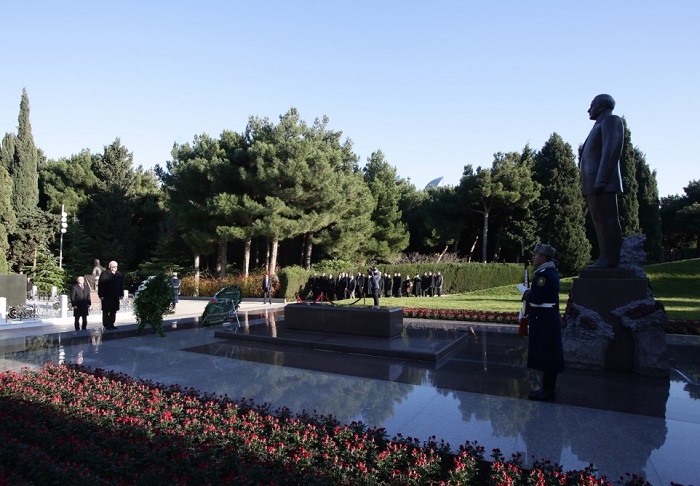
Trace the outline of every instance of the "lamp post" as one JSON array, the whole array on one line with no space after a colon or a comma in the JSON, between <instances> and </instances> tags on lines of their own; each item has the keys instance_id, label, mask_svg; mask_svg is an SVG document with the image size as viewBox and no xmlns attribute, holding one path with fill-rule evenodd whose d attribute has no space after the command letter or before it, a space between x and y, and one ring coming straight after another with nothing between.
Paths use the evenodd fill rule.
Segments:
<instances>
[{"instance_id":1,"label":"lamp post","mask_svg":"<svg viewBox=\"0 0 700 486\"><path fill-rule=\"evenodd\" d=\"M61 227L60 231L61 233L60 238L59 261L59 268L62 268L62 259L63 237L64 233L66 233L67 229L67 214L64 210L64 205L62 205L61 212Z\"/></svg>"}]
</instances>

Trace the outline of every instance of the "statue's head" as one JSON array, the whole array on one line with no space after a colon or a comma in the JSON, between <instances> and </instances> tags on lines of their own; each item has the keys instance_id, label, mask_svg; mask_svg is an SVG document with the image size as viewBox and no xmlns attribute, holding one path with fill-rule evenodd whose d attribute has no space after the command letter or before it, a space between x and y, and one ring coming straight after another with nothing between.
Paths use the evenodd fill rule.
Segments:
<instances>
[{"instance_id":1,"label":"statue's head","mask_svg":"<svg viewBox=\"0 0 700 486\"><path fill-rule=\"evenodd\" d=\"M100 264L100 260L98 259L94 259L94 264L95 266L99 266Z\"/></svg>"},{"instance_id":2,"label":"statue's head","mask_svg":"<svg viewBox=\"0 0 700 486\"><path fill-rule=\"evenodd\" d=\"M607 109L611 109L611 110L615 108L615 101L611 95L607 94L600 94L594 98L594 102L596 101L600 103Z\"/></svg>"},{"instance_id":3,"label":"statue's head","mask_svg":"<svg viewBox=\"0 0 700 486\"><path fill-rule=\"evenodd\" d=\"M600 94L595 97L592 101L588 112L591 120L597 120L600 115L605 111L609 110L613 110L615 106L615 101L610 95L606 94Z\"/></svg>"}]
</instances>

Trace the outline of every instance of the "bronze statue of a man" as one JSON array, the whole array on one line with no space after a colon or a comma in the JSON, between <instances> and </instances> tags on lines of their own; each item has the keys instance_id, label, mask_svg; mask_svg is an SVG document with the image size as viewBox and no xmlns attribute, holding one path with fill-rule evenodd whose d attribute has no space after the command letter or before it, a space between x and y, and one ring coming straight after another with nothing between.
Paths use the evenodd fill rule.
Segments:
<instances>
[{"instance_id":1,"label":"bronze statue of a man","mask_svg":"<svg viewBox=\"0 0 700 486\"><path fill-rule=\"evenodd\" d=\"M621 118L612 114L616 102L610 95L602 94L594 98L588 110L589 116L595 123L580 151L580 159L579 163L582 190L597 233L600 254L597 262L586 268L613 268L618 265L622 241L622 237L617 200L617 194L623 191L620 169L620 160L624 138L624 127Z\"/></svg>"}]
</instances>

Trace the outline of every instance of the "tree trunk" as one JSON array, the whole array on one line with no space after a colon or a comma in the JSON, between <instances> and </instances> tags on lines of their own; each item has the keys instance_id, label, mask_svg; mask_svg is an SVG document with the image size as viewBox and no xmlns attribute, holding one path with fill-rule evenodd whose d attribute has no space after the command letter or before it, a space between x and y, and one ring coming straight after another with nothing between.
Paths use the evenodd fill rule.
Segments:
<instances>
[{"instance_id":1,"label":"tree trunk","mask_svg":"<svg viewBox=\"0 0 700 486\"><path fill-rule=\"evenodd\" d=\"M248 236L245 240L244 251L244 255L243 268L244 278L248 278L249 274L250 263L251 251L251 247L252 237Z\"/></svg>"},{"instance_id":2,"label":"tree trunk","mask_svg":"<svg viewBox=\"0 0 700 486\"><path fill-rule=\"evenodd\" d=\"M470 263L472 260L472 255L474 254L478 241L478 234L475 238L473 243L470 249L468 260Z\"/></svg>"},{"instance_id":3,"label":"tree trunk","mask_svg":"<svg viewBox=\"0 0 700 486\"><path fill-rule=\"evenodd\" d=\"M310 270L311 260L313 241L313 233L311 232L306 235L306 245L305 256L304 267L307 271Z\"/></svg>"},{"instance_id":4,"label":"tree trunk","mask_svg":"<svg viewBox=\"0 0 700 486\"><path fill-rule=\"evenodd\" d=\"M487 252L488 234L489 212L485 210L484 215L482 233L483 238L482 243L482 262L487 263Z\"/></svg>"},{"instance_id":5,"label":"tree trunk","mask_svg":"<svg viewBox=\"0 0 700 486\"><path fill-rule=\"evenodd\" d=\"M195 281L194 279L195 284L194 295L195 297L199 297L200 270L200 254L194 254L194 275Z\"/></svg>"},{"instance_id":6,"label":"tree trunk","mask_svg":"<svg viewBox=\"0 0 700 486\"><path fill-rule=\"evenodd\" d=\"M444 256L447 251L449 247L449 245L446 245L445 249L440 253L436 261L436 263L440 263L440 262Z\"/></svg>"},{"instance_id":7,"label":"tree trunk","mask_svg":"<svg viewBox=\"0 0 700 486\"><path fill-rule=\"evenodd\" d=\"M276 236L272 241L271 248L271 252L269 270L270 275L276 274L276 265L279 242L279 240Z\"/></svg>"},{"instance_id":8,"label":"tree trunk","mask_svg":"<svg viewBox=\"0 0 700 486\"><path fill-rule=\"evenodd\" d=\"M220 277L222 278L226 277L227 272L226 268L227 266L227 239L220 239L218 243L217 271Z\"/></svg>"}]
</instances>

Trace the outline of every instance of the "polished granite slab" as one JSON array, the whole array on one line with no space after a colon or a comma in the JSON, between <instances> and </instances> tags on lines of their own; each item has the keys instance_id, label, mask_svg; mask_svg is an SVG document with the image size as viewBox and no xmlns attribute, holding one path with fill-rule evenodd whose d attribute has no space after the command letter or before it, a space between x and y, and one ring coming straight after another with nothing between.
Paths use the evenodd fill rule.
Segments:
<instances>
[{"instance_id":1,"label":"polished granite slab","mask_svg":"<svg viewBox=\"0 0 700 486\"><path fill-rule=\"evenodd\" d=\"M93 329L82 336L67 330L50 338L45 334L26 336L32 345L21 350L0 352L0 370L40 366L45 362L79 362L88 366L112 369L159 383L180 385L235 398L253 398L255 402L290 408L291 412L312 411L333 415L343 422L360 421L372 427L384 427L390 436L400 434L426 440L432 436L449 442L454 448L468 441L476 441L488 451L498 447L506 456L520 452L527 464L535 457L551 459L569 470L582 468L592 463L612 481L626 472L643 473L652 485L699 484L700 468L696 454L700 443L700 355L697 340L675 338L668 344L674 373L665 383L631 375L569 370L560 375L556 403L528 402L527 394L536 378L523 366L525 343L509 329L475 325L465 327L462 345L444 360L435 362L342 353L219 338L214 334L224 328L186 327L182 320L166 337L129 335L129 325L123 325L123 337L107 339L108 333ZM267 311L247 314L244 325L234 331L240 334L263 333L280 335L284 311ZM10 339L12 333L0 331L0 340Z\"/></svg>"}]
</instances>

